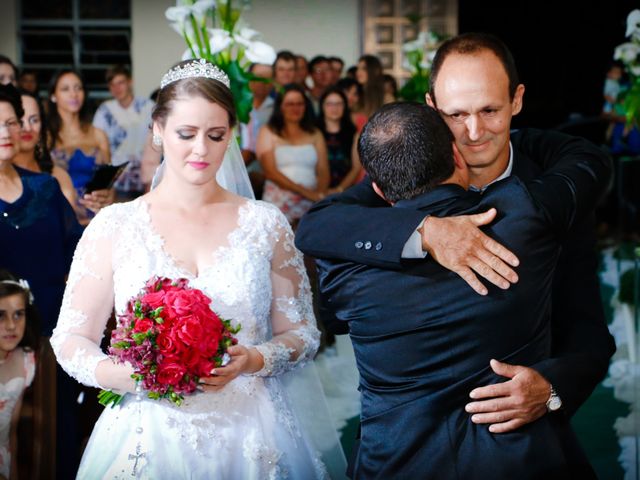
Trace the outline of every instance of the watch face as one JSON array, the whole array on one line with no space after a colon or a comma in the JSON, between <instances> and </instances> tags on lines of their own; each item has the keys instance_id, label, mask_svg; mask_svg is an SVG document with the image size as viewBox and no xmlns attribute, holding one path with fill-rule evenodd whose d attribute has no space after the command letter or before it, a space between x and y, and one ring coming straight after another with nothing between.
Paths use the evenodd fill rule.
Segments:
<instances>
[{"instance_id":1,"label":"watch face","mask_svg":"<svg viewBox=\"0 0 640 480\"><path fill-rule=\"evenodd\" d=\"M561 399L557 396L553 395L549 400L547 405L549 410L554 411L558 410L561 406L562 404Z\"/></svg>"}]
</instances>

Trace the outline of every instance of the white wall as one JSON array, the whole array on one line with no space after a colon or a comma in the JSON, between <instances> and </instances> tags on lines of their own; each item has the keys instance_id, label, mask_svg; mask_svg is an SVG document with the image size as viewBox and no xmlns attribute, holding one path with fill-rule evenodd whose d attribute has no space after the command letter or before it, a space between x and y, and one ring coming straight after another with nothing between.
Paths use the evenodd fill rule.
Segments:
<instances>
[{"instance_id":1,"label":"white wall","mask_svg":"<svg viewBox=\"0 0 640 480\"><path fill-rule=\"evenodd\" d=\"M17 63L17 50L18 46L17 37L17 4L18 0L2 0L2 15L0 15L0 54L6 55L15 63Z\"/></svg>"},{"instance_id":2,"label":"white wall","mask_svg":"<svg viewBox=\"0 0 640 480\"><path fill-rule=\"evenodd\" d=\"M252 0L250 9L245 12L245 17L252 27L262 33L265 41L273 46L276 50L287 49L310 58L319 54L342 57L347 66L354 64L360 55L360 2L356 0Z\"/></svg>"},{"instance_id":3,"label":"white wall","mask_svg":"<svg viewBox=\"0 0 640 480\"><path fill-rule=\"evenodd\" d=\"M186 47L183 38L170 28L164 14L167 8L175 5L175 1L167 0L132 0L131 5L132 9L131 16L132 35L131 52L135 95L147 96L158 87L162 76L173 64L179 61Z\"/></svg>"},{"instance_id":4,"label":"white wall","mask_svg":"<svg viewBox=\"0 0 640 480\"><path fill-rule=\"evenodd\" d=\"M250 9L244 13L244 17L251 27L262 33L264 41L273 46L276 50L287 49L310 58L316 54L337 55L344 59L347 66L354 64L360 54L360 13L358 0L252 0ZM162 74L174 63L179 60L186 47L183 39L169 27L164 15L165 9L176 4L173 0L132 0L132 64L136 94L146 96L158 86Z\"/></svg>"}]
</instances>

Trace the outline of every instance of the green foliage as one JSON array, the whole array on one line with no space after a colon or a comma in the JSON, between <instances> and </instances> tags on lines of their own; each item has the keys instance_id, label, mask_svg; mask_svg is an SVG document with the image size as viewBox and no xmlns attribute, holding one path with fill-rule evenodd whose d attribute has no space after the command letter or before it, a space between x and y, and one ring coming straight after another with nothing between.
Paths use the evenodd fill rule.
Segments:
<instances>
[{"instance_id":1,"label":"green foliage","mask_svg":"<svg viewBox=\"0 0 640 480\"><path fill-rule=\"evenodd\" d=\"M425 103L425 94L427 93L429 85L429 75L424 73L420 76L416 75L410 78L399 91L398 94L401 99L408 101L412 101L421 103Z\"/></svg>"}]
</instances>

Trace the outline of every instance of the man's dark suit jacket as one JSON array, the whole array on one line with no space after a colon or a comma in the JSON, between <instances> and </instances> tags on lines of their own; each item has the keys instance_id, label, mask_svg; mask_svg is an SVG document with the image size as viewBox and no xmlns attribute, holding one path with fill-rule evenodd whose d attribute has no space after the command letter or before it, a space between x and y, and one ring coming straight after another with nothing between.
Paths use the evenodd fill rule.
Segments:
<instances>
[{"instance_id":1,"label":"man's dark suit jacket","mask_svg":"<svg viewBox=\"0 0 640 480\"><path fill-rule=\"evenodd\" d=\"M553 384L563 401L563 415L570 417L587 398L606 373L610 358L615 350L615 344L607 329L600 297L597 268L593 211L596 204L587 202L576 211L572 226L562 243L562 252L553 283L552 334L551 357L530 365ZM296 232L296 246L305 253L318 258L341 259L384 268L399 269L402 265L401 255L404 244L425 216L423 210L408 208L392 209L373 192L369 183L364 182L339 195L330 197L315 205L300 223ZM544 172L560 171L572 165L590 172L599 178L598 194L603 195L610 180L610 162L608 156L588 141L554 132L527 129L512 133L513 159L512 175L528 182ZM547 201L553 202L555 187L551 185L540 193L546 192ZM343 323L333 329L338 333L347 333ZM324 311L321 319L330 321L331 312ZM475 295L469 287L460 286L470 295Z\"/></svg>"},{"instance_id":2,"label":"man's dark suit jacket","mask_svg":"<svg viewBox=\"0 0 640 480\"><path fill-rule=\"evenodd\" d=\"M547 415L513 433L498 435L489 433L486 425L474 425L464 409L473 388L502 381L489 367L489 359L494 358L513 364L530 365L549 359L551 351L550 311L553 273L560 252L558 234L571 223L575 205L570 188L558 191L559 204L555 211L535 201L517 177L511 177L488 188L484 195L468 192L456 185L444 185L408 201L399 202L394 208L418 209L424 213L445 216L476 213L495 206L500 216L486 231L521 259L520 281L506 291L491 287L488 296L475 295L460 277L434 262L409 261L399 270L377 268L336 260L318 260L321 291L337 318L348 323L359 371L362 400L361 441L355 464L355 478L511 479L569 478L576 466L581 469L581 478L592 473L572 432L557 428L551 415Z\"/></svg>"}]
</instances>

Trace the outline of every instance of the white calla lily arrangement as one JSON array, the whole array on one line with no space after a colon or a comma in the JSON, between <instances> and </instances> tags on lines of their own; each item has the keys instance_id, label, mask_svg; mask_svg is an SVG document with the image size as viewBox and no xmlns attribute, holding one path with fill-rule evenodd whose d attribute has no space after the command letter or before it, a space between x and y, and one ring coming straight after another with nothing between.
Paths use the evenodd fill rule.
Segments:
<instances>
[{"instance_id":1,"label":"white calla lily arrangement","mask_svg":"<svg viewBox=\"0 0 640 480\"><path fill-rule=\"evenodd\" d=\"M229 76L238 118L242 123L247 123L252 106L252 95L247 83L256 78L247 71L251 63L272 64L276 57L276 51L269 45L262 41L260 33L252 29L242 18L242 13L250 3L246 0L241 1L227 0L177 0L176 6L167 9L165 15L172 28L184 38L187 48L181 59L202 58L218 66Z\"/></svg>"}]
</instances>

